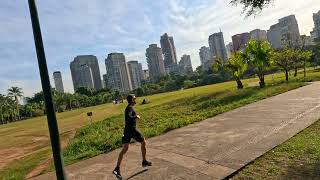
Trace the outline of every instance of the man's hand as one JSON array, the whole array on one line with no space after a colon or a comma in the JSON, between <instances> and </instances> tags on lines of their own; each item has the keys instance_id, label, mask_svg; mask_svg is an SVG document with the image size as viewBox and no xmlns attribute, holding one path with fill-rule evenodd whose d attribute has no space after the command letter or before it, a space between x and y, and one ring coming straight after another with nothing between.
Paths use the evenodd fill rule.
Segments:
<instances>
[{"instance_id":1,"label":"man's hand","mask_svg":"<svg viewBox=\"0 0 320 180\"><path fill-rule=\"evenodd\" d=\"M140 115L135 116L138 118L136 119L140 119Z\"/></svg>"}]
</instances>

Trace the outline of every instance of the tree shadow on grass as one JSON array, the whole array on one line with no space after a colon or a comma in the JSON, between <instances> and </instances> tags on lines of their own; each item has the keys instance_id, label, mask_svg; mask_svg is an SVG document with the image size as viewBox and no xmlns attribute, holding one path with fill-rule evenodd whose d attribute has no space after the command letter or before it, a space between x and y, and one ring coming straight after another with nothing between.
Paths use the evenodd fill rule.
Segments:
<instances>
[{"instance_id":1,"label":"tree shadow on grass","mask_svg":"<svg viewBox=\"0 0 320 180\"><path fill-rule=\"evenodd\" d=\"M281 176L281 179L286 179L305 180L319 180L320 178L320 159L311 161L307 159L308 160L304 160L296 161L288 166Z\"/></svg>"}]
</instances>

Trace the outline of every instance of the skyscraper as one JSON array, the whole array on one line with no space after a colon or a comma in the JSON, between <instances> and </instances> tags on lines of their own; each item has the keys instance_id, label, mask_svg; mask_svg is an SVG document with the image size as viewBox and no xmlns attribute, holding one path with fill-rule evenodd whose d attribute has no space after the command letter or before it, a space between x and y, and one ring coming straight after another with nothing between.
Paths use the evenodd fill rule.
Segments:
<instances>
[{"instance_id":1,"label":"skyscraper","mask_svg":"<svg viewBox=\"0 0 320 180\"><path fill-rule=\"evenodd\" d=\"M144 69L143 72L143 80L149 80L149 70L148 69Z\"/></svg>"},{"instance_id":2,"label":"skyscraper","mask_svg":"<svg viewBox=\"0 0 320 180\"><path fill-rule=\"evenodd\" d=\"M130 61L126 64L128 64L128 67L131 80L132 88L134 90L141 86L141 83L143 76L142 66L140 62L139 64L138 61Z\"/></svg>"},{"instance_id":3,"label":"skyscraper","mask_svg":"<svg viewBox=\"0 0 320 180\"><path fill-rule=\"evenodd\" d=\"M206 47L204 46L200 48L199 53L201 64L202 70L208 70L214 62L214 57L209 47Z\"/></svg>"},{"instance_id":4,"label":"skyscraper","mask_svg":"<svg viewBox=\"0 0 320 180\"><path fill-rule=\"evenodd\" d=\"M233 49L236 51L238 51L244 48L245 48L246 44L247 44L251 37L249 33L245 32L247 33L237 34L233 36L232 35Z\"/></svg>"},{"instance_id":5,"label":"skyscraper","mask_svg":"<svg viewBox=\"0 0 320 180\"><path fill-rule=\"evenodd\" d=\"M294 14L289 16L284 17L280 19L279 18L279 22L281 30L281 38L283 46L289 45L287 46L292 47L296 47L300 45L300 34L298 24Z\"/></svg>"},{"instance_id":6,"label":"skyscraper","mask_svg":"<svg viewBox=\"0 0 320 180\"><path fill-rule=\"evenodd\" d=\"M272 48L276 49L280 49L282 45L281 38L281 29L280 24L277 23L277 24L272 25L268 31L267 32L267 38L269 42L272 46Z\"/></svg>"},{"instance_id":7,"label":"skyscraper","mask_svg":"<svg viewBox=\"0 0 320 180\"><path fill-rule=\"evenodd\" d=\"M150 79L153 81L155 81L162 76L166 74L162 52L162 49L158 47L157 48L157 44L150 44L148 48L146 50L146 57L148 65Z\"/></svg>"},{"instance_id":8,"label":"skyscraper","mask_svg":"<svg viewBox=\"0 0 320 180\"><path fill-rule=\"evenodd\" d=\"M231 42L227 44L226 47L227 54L228 58L230 58L232 53L234 52L233 45L233 43Z\"/></svg>"},{"instance_id":9,"label":"skyscraper","mask_svg":"<svg viewBox=\"0 0 320 180\"><path fill-rule=\"evenodd\" d=\"M130 92L132 89L131 79L129 74L129 70L126 61L125 57L123 53L110 53L105 61L107 75L106 79L107 77L108 88L115 90L117 90L123 92Z\"/></svg>"},{"instance_id":10,"label":"skyscraper","mask_svg":"<svg viewBox=\"0 0 320 180\"><path fill-rule=\"evenodd\" d=\"M256 30L252 30L250 33L250 35L251 39L258 40L267 40L267 32L264 30L258 29L254 29Z\"/></svg>"},{"instance_id":11,"label":"skyscraper","mask_svg":"<svg viewBox=\"0 0 320 180\"><path fill-rule=\"evenodd\" d=\"M180 63L179 61L179 65L180 73L183 75L189 75L193 72L191 60L190 55L183 55L181 58Z\"/></svg>"},{"instance_id":12,"label":"skyscraper","mask_svg":"<svg viewBox=\"0 0 320 180\"><path fill-rule=\"evenodd\" d=\"M57 71L53 73L53 77L55 86L55 89L60 92L64 92L63 82L62 80L62 76L60 71Z\"/></svg>"},{"instance_id":13,"label":"skyscraper","mask_svg":"<svg viewBox=\"0 0 320 180\"><path fill-rule=\"evenodd\" d=\"M94 83L92 70L90 66L86 64L84 64L79 67L77 73L78 71L78 76L80 80L78 85L80 86L78 87L86 87L92 89L94 88Z\"/></svg>"},{"instance_id":14,"label":"skyscraper","mask_svg":"<svg viewBox=\"0 0 320 180\"><path fill-rule=\"evenodd\" d=\"M164 63L165 69L169 69L167 70L170 74L171 70L172 67L177 64L176 50L175 47L174 43L173 38L172 36L168 36L168 35L166 32L165 34L161 36L160 41L162 52L164 56Z\"/></svg>"},{"instance_id":15,"label":"skyscraper","mask_svg":"<svg viewBox=\"0 0 320 180\"><path fill-rule=\"evenodd\" d=\"M75 92L79 87L88 87L93 88L96 90L98 90L102 89L101 81L101 77L99 67L98 60L96 56L90 55L82 55L74 58L74 59L75 60L70 63L70 67L73 83L74 88ZM87 77L83 75L83 71L85 71L87 76L91 76L92 80L88 81L87 81L89 77ZM92 84L88 84L89 82L93 82ZM89 71L91 71L91 75L90 75ZM82 65L86 65L89 67L84 66Z\"/></svg>"},{"instance_id":16,"label":"skyscraper","mask_svg":"<svg viewBox=\"0 0 320 180\"><path fill-rule=\"evenodd\" d=\"M223 33L221 32L217 33L215 33L209 36L208 40L210 49L214 56L218 57L225 61L227 60L227 54L224 40Z\"/></svg>"},{"instance_id":17,"label":"skyscraper","mask_svg":"<svg viewBox=\"0 0 320 180\"><path fill-rule=\"evenodd\" d=\"M320 10L318 13L314 13L313 15L314 27L315 25L314 30L314 38L317 39L315 38L319 39L318 38L320 39Z\"/></svg>"},{"instance_id":18,"label":"skyscraper","mask_svg":"<svg viewBox=\"0 0 320 180\"><path fill-rule=\"evenodd\" d=\"M297 21L295 17L295 15L291 15L282 18L278 20L278 23L271 26L267 34L268 40L271 44L273 48L278 49L286 47L296 47L300 45L301 44L301 40Z\"/></svg>"}]
</instances>

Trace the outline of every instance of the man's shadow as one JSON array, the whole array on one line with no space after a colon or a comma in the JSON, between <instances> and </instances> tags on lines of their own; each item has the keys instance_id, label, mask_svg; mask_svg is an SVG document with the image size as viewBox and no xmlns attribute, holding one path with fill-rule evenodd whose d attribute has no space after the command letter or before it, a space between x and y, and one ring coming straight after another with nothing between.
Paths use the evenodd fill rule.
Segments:
<instances>
[{"instance_id":1,"label":"man's shadow","mask_svg":"<svg viewBox=\"0 0 320 180\"><path fill-rule=\"evenodd\" d=\"M132 179L132 178L145 172L149 170L147 169L143 169L145 170L142 170L134 174L127 178L127 180Z\"/></svg>"}]
</instances>

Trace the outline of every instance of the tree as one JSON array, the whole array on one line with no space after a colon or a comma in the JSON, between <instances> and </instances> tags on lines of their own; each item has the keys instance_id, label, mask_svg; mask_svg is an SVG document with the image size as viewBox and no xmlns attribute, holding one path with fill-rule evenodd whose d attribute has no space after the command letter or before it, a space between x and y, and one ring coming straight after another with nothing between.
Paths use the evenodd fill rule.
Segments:
<instances>
[{"instance_id":1,"label":"tree","mask_svg":"<svg viewBox=\"0 0 320 180\"><path fill-rule=\"evenodd\" d=\"M272 58L273 62L283 70L285 74L286 80L287 82L289 79L289 71L294 67L294 63L293 58L295 54L293 49L287 49L280 51L276 51L272 53Z\"/></svg>"},{"instance_id":2,"label":"tree","mask_svg":"<svg viewBox=\"0 0 320 180\"><path fill-rule=\"evenodd\" d=\"M270 45L267 41L251 40L247 43L246 49L245 47L244 52L244 56L248 64L252 65L254 71L258 76L260 81L259 83L261 88L265 87L265 82L264 77L266 73L272 65L271 56L272 49Z\"/></svg>"},{"instance_id":3,"label":"tree","mask_svg":"<svg viewBox=\"0 0 320 180\"><path fill-rule=\"evenodd\" d=\"M7 97L5 95L1 94L0 95L0 123L3 124L5 123L5 119L4 121L5 115L5 106L7 106Z\"/></svg>"},{"instance_id":4,"label":"tree","mask_svg":"<svg viewBox=\"0 0 320 180\"><path fill-rule=\"evenodd\" d=\"M304 64L303 68L304 66L304 77L306 77L306 62L311 59L312 55L312 51L299 51L297 55L298 58L301 62L302 60Z\"/></svg>"},{"instance_id":5,"label":"tree","mask_svg":"<svg viewBox=\"0 0 320 180\"><path fill-rule=\"evenodd\" d=\"M16 114L18 115L18 119L20 119L19 110L19 98L22 97L23 94L22 89L23 88L15 87L10 87L12 88L8 89L8 96L14 98L14 99L16 106Z\"/></svg>"},{"instance_id":6,"label":"tree","mask_svg":"<svg viewBox=\"0 0 320 180\"><path fill-rule=\"evenodd\" d=\"M253 14L255 14L260 11L269 4L273 0L231 0L230 4L237 5L241 4L245 7L243 7L243 12L246 12L246 15L249 16Z\"/></svg>"},{"instance_id":7,"label":"tree","mask_svg":"<svg viewBox=\"0 0 320 180\"><path fill-rule=\"evenodd\" d=\"M231 78L228 75L227 71L226 73L225 65L223 61L220 57L216 57L218 58L215 58L214 63L212 66L212 69L214 73L216 73L221 76L223 81L229 80Z\"/></svg>"},{"instance_id":8,"label":"tree","mask_svg":"<svg viewBox=\"0 0 320 180\"><path fill-rule=\"evenodd\" d=\"M227 70L228 71L230 72L237 83L237 87L238 89L242 89L243 87L243 83L242 85L241 79L243 75L247 69L249 64L245 63L242 53L241 55L241 52L236 52L232 54L230 59L226 62L225 66Z\"/></svg>"},{"instance_id":9,"label":"tree","mask_svg":"<svg viewBox=\"0 0 320 180\"><path fill-rule=\"evenodd\" d=\"M183 87L187 89L188 88L192 88L194 86L194 82L190 80L185 80L183 83Z\"/></svg>"}]
</instances>

